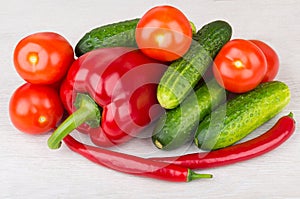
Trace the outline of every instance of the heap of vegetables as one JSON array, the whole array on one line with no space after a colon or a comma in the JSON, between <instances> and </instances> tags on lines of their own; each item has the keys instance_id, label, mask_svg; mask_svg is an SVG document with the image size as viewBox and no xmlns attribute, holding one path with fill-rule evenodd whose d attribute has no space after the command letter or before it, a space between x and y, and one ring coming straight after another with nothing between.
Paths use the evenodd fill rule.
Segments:
<instances>
[{"instance_id":1,"label":"heap of vegetables","mask_svg":"<svg viewBox=\"0 0 300 199\"><path fill-rule=\"evenodd\" d=\"M55 32L39 32L23 38L17 45L14 52L14 63L16 70L26 83L16 90L10 100L9 109L11 121L16 128L25 133L36 134L52 132L48 140L49 149L58 149L62 141L73 151L100 165L123 172L171 181L185 182L200 178L211 178L212 174L199 174L190 169L200 169L225 165L249 159L263 154L277 147L290 137L296 128L292 113L283 117L267 132L251 140L235 144L282 111L290 101L290 90L284 82L274 80L279 70L279 59L275 51L266 43L258 40L232 39L232 28L228 22L221 20L209 22L197 31L193 23L178 9L171 6L165 5L152 8L139 19L128 20L98 27L86 33L77 44L74 49L65 38ZM174 157L155 157L147 159L117 152L104 148L124 143L134 138L151 123L156 123L151 137L154 145L161 150L171 150L192 142L199 148L206 151ZM95 146L86 145L77 141L69 134L75 129L90 136ZM74 60L74 51L77 57Z\"/></svg>"}]
</instances>

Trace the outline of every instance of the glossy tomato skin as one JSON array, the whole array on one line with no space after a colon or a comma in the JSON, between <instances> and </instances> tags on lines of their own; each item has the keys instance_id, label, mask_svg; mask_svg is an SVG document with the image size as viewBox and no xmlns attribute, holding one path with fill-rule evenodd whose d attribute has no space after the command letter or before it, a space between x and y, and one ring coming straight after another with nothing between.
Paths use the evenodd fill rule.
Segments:
<instances>
[{"instance_id":1,"label":"glossy tomato skin","mask_svg":"<svg viewBox=\"0 0 300 199\"><path fill-rule=\"evenodd\" d=\"M158 6L151 9L143 15L138 24L135 32L137 45L146 55L152 58L162 61L172 61L177 59L183 56L188 50L191 44L192 40L192 28L189 21L183 13L178 9L171 6L165 5L163 6Z\"/></svg>"},{"instance_id":2,"label":"glossy tomato skin","mask_svg":"<svg viewBox=\"0 0 300 199\"><path fill-rule=\"evenodd\" d=\"M266 82L274 80L279 70L279 58L275 50L270 46L264 42L259 40L249 40L252 42L261 49L264 54L266 58L267 64L267 71L262 81L262 82Z\"/></svg>"},{"instance_id":3,"label":"glossy tomato skin","mask_svg":"<svg viewBox=\"0 0 300 199\"><path fill-rule=\"evenodd\" d=\"M14 51L14 65L19 75L25 80L30 83L37 84L53 84L60 81L65 75L68 69L74 60L74 52L72 47L68 41L65 38L58 34L53 32L40 32L32 34L19 41Z\"/></svg>"},{"instance_id":4,"label":"glossy tomato skin","mask_svg":"<svg viewBox=\"0 0 300 199\"><path fill-rule=\"evenodd\" d=\"M64 110L57 91L53 88L49 86L36 85L28 83L26 83L19 87L13 94L10 100L9 107L9 113L12 124L20 131L29 134L40 134L48 132L56 127L56 125L61 119L63 115Z\"/></svg>"},{"instance_id":5,"label":"glossy tomato skin","mask_svg":"<svg viewBox=\"0 0 300 199\"><path fill-rule=\"evenodd\" d=\"M266 73L267 69L267 64L266 59L262 51L253 43L247 40L239 39L234 39L225 44L216 57L214 61L213 70L214 75L216 79L225 89L234 93L243 93L249 91L253 89L259 84L260 84Z\"/></svg>"}]
</instances>

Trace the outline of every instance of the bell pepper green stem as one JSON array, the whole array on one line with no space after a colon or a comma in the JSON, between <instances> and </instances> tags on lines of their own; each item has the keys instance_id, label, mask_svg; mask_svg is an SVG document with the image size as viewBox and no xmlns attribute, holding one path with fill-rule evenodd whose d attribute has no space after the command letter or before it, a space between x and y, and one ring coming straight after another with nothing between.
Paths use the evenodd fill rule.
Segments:
<instances>
[{"instance_id":1,"label":"bell pepper green stem","mask_svg":"<svg viewBox=\"0 0 300 199\"><path fill-rule=\"evenodd\" d=\"M93 128L99 127L100 123L101 115L101 110L100 108L89 95L80 93L78 93L74 105L78 109L74 112L63 122L60 125L53 133L49 138L48 141L48 147L51 149L58 149L61 145L61 141L70 133L78 127L84 123L86 123L92 127Z\"/></svg>"}]
</instances>

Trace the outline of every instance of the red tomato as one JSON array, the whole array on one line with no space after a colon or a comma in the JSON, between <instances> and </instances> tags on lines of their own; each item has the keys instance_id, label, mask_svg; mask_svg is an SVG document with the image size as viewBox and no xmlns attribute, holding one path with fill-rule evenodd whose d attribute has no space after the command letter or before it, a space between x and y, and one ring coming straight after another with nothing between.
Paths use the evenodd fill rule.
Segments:
<instances>
[{"instance_id":1,"label":"red tomato","mask_svg":"<svg viewBox=\"0 0 300 199\"><path fill-rule=\"evenodd\" d=\"M60 35L56 33L50 32L41 32L32 34L22 39L17 45L14 51L14 63L16 70L22 78L28 82L35 84L51 84L55 83L59 81L63 78L71 64L74 60L74 52L72 47L66 39Z\"/></svg>"},{"instance_id":2,"label":"red tomato","mask_svg":"<svg viewBox=\"0 0 300 199\"><path fill-rule=\"evenodd\" d=\"M192 28L189 21L183 13L179 10L171 6L158 6L151 9L141 18L137 26L135 35L138 46L146 55L152 58L163 61L172 61L181 57L187 52L191 44L192 40Z\"/></svg>"},{"instance_id":3,"label":"red tomato","mask_svg":"<svg viewBox=\"0 0 300 199\"><path fill-rule=\"evenodd\" d=\"M214 61L213 72L216 79L225 89L235 93L241 93L249 91L255 88L259 84L260 84L266 73L267 68L267 64L266 59L262 51L253 43L249 41L240 39L230 40L227 44L225 44L216 57Z\"/></svg>"},{"instance_id":4,"label":"red tomato","mask_svg":"<svg viewBox=\"0 0 300 199\"><path fill-rule=\"evenodd\" d=\"M266 58L267 64L267 71L262 81L262 82L266 82L274 80L278 72L279 68L279 59L277 54L274 49L267 44L261 41L257 40L249 40L252 42L261 49L264 54Z\"/></svg>"},{"instance_id":5,"label":"red tomato","mask_svg":"<svg viewBox=\"0 0 300 199\"><path fill-rule=\"evenodd\" d=\"M25 133L32 134L40 134L45 133L55 128L57 123L61 120L64 110L58 94L54 88L47 86L37 85L26 83L17 89L12 96L10 100L9 109L9 113L11 121L14 126L21 131Z\"/></svg>"}]
</instances>

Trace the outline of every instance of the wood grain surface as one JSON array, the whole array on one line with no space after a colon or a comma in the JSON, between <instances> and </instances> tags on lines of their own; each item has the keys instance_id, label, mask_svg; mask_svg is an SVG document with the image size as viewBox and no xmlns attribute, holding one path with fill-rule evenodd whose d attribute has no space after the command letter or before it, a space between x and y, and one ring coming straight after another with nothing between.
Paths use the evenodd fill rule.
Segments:
<instances>
[{"instance_id":1,"label":"wood grain surface","mask_svg":"<svg viewBox=\"0 0 300 199\"><path fill-rule=\"evenodd\" d=\"M142 16L148 9L156 5L169 4L181 9L192 22L199 28L206 23L216 19L226 20L233 26L233 38L260 39L268 43L275 48L280 57L280 69L277 79L286 82L291 89L292 97L290 104L277 116L251 134L248 138L255 137L273 125L277 119L291 111L294 113L297 122L300 118L300 27L300 1L296 0L243 0L165 0L161 1L133 0L128 1L118 0L101 1L93 0L75 0L71 1L61 0L11 0L1 1L0 12L0 122L0 198L121 198L190 198L231 199L235 198L252 199L293 199L300 198L300 137L298 128L293 136L285 143L275 150L263 156L244 162L224 167L209 169L201 172L214 174L214 179L201 180L188 183L169 183L147 178L132 176L98 166L72 152L64 145L57 151L49 150L46 144L49 134L37 136L33 136L22 134L11 125L8 113L8 105L10 97L14 90L24 82L17 74L13 66L12 55L15 46L21 38L35 32L42 31L52 31L60 33L68 39L73 46L89 30L100 25ZM167 154L156 150L152 145L150 139L137 139L114 150L147 157ZM83 141L90 141L84 135L74 132L75 136ZM192 148L185 151L196 150ZM169 153L180 153L177 151Z\"/></svg>"}]
</instances>

